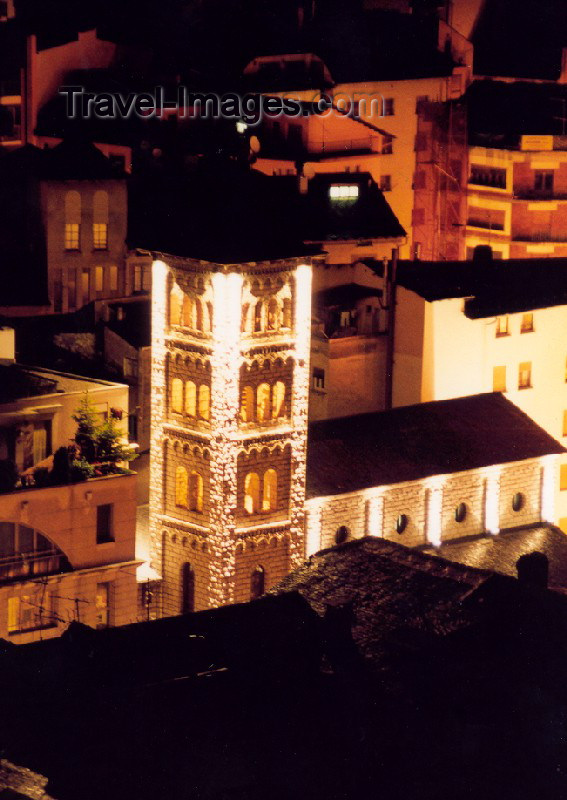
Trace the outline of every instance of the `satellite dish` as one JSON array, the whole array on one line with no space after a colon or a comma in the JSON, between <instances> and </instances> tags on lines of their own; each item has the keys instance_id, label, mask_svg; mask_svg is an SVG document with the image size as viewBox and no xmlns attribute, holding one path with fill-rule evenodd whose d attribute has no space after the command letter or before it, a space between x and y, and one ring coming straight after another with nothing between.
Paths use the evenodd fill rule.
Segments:
<instances>
[{"instance_id":1,"label":"satellite dish","mask_svg":"<svg viewBox=\"0 0 567 800\"><path fill-rule=\"evenodd\" d=\"M256 154L260 152L261 147L260 142L257 136L255 135L254 135L250 137L249 144L251 152Z\"/></svg>"},{"instance_id":2,"label":"satellite dish","mask_svg":"<svg viewBox=\"0 0 567 800\"><path fill-rule=\"evenodd\" d=\"M303 174L306 178L310 179L314 177L316 173L315 174L315 170L313 166L309 164L308 164L304 166L303 170Z\"/></svg>"}]
</instances>

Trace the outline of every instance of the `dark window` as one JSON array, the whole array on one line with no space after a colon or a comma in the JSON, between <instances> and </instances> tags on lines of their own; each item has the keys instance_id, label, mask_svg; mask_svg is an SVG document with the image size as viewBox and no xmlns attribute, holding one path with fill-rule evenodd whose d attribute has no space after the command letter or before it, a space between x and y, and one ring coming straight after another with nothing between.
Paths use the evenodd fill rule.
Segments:
<instances>
[{"instance_id":1,"label":"dark window","mask_svg":"<svg viewBox=\"0 0 567 800\"><path fill-rule=\"evenodd\" d=\"M250 596L251 600L257 599L263 595L265 590L265 571L263 567L258 565L252 573L250 585Z\"/></svg>"},{"instance_id":2,"label":"dark window","mask_svg":"<svg viewBox=\"0 0 567 800\"><path fill-rule=\"evenodd\" d=\"M114 541L113 526L113 504L103 504L97 506L97 516L96 539L97 544Z\"/></svg>"},{"instance_id":3,"label":"dark window","mask_svg":"<svg viewBox=\"0 0 567 800\"><path fill-rule=\"evenodd\" d=\"M394 98L383 98L383 116L390 116L394 115Z\"/></svg>"},{"instance_id":4,"label":"dark window","mask_svg":"<svg viewBox=\"0 0 567 800\"><path fill-rule=\"evenodd\" d=\"M519 493L515 493L512 499L512 507L514 512L519 512L524 506L525 502L525 498L523 494L518 492Z\"/></svg>"},{"instance_id":5,"label":"dark window","mask_svg":"<svg viewBox=\"0 0 567 800\"><path fill-rule=\"evenodd\" d=\"M495 168L478 165L479 166L471 165L471 175L469 179L469 183L493 188L506 189L506 170L501 168Z\"/></svg>"},{"instance_id":6,"label":"dark window","mask_svg":"<svg viewBox=\"0 0 567 800\"><path fill-rule=\"evenodd\" d=\"M182 566L182 613L192 613L195 609L195 574L190 563L186 561Z\"/></svg>"},{"instance_id":7,"label":"dark window","mask_svg":"<svg viewBox=\"0 0 567 800\"><path fill-rule=\"evenodd\" d=\"M12 555L15 551L15 524L8 522L0 522L0 557Z\"/></svg>"},{"instance_id":8,"label":"dark window","mask_svg":"<svg viewBox=\"0 0 567 800\"><path fill-rule=\"evenodd\" d=\"M402 534L407 527L409 520L408 516L405 514L400 514L396 520L395 527L398 534Z\"/></svg>"},{"instance_id":9,"label":"dark window","mask_svg":"<svg viewBox=\"0 0 567 800\"><path fill-rule=\"evenodd\" d=\"M382 141L382 149L381 151L383 155L389 154L393 154L393 143L394 137L390 135L384 135Z\"/></svg>"},{"instance_id":10,"label":"dark window","mask_svg":"<svg viewBox=\"0 0 567 800\"><path fill-rule=\"evenodd\" d=\"M350 533L348 527L344 526L340 526L337 530L335 534L335 543L338 544L345 542L349 539Z\"/></svg>"},{"instance_id":11,"label":"dark window","mask_svg":"<svg viewBox=\"0 0 567 800\"><path fill-rule=\"evenodd\" d=\"M455 509L454 517L456 522L460 523L464 521L466 517L467 513L467 507L465 503L460 503Z\"/></svg>"},{"instance_id":12,"label":"dark window","mask_svg":"<svg viewBox=\"0 0 567 800\"><path fill-rule=\"evenodd\" d=\"M391 191L391 175L382 175L380 178L380 188L382 192Z\"/></svg>"},{"instance_id":13,"label":"dark window","mask_svg":"<svg viewBox=\"0 0 567 800\"><path fill-rule=\"evenodd\" d=\"M323 369L318 368L314 367L313 370L313 389L324 389L325 385L325 373Z\"/></svg>"},{"instance_id":14,"label":"dark window","mask_svg":"<svg viewBox=\"0 0 567 800\"><path fill-rule=\"evenodd\" d=\"M534 177L534 189L539 192L551 194L553 192L554 182L554 172L546 170L536 170Z\"/></svg>"}]
</instances>

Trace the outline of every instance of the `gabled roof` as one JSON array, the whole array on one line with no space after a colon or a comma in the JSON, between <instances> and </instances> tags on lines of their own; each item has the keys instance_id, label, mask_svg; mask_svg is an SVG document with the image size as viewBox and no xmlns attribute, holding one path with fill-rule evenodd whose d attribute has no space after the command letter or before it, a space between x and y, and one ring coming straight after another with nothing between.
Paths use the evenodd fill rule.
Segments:
<instances>
[{"instance_id":1,"label":"gabled roof","mask_svg":"<svg viewBox=\"0 0 567 800\"><path fill-rule=\"evenodd\" d=\"M549 559L549 587L567 590L567 536L559 529L551 525L536 525L534 526L517 528L501 532L497 535L484 534L459 540L448 540L439 547L428 551L447 559L472 567L495 572L515 577L517 573L516 564L520 557L535 551L542 553Z\"/></svg>"},{"instance_id":2,"label":"gabled roof","mask_svg":"<svg viewBox=\"0 0 567 800\"><path fill-rule=\"evenodd\" d=\"M372 413L313 423L309 426L307 461L307 494L309 498L339 494L374 487L421 479L429 476L453 473L565 452L561 445L500 393L476 395L397 408L390 411Z\"/></svg>"},{"instance_id":3,"label":"gabled roof","mask_svg":"<svg viewBox=\"0 0 567 800\"><path fill-rule=\"evenodd\" d=\"M400 261L398 267L398 284L416 293L429 302L453 298L468 298L465 304L465 314L472 319L567 304L567 258L498 259L488 263L469 261L440 262Z\"/></svg>"}]
</instances>

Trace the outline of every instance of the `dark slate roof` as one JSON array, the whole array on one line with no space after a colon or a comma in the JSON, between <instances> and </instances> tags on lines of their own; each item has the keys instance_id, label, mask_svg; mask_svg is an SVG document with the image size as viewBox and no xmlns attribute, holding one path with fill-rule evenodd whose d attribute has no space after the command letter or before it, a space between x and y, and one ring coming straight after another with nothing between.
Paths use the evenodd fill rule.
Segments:
<instances>
[{"instance_id":1,"label":"dark slate roof","mask_svg":"<svg viewBox=\"0 0 567 800\"><path fill-rule=\"evenodd\" d=\"M383 666L393 655L393 647L390 638L398 629L408 627L415 631L444 633L458 628L465 621L459 608L463 599L487 580L492 574L447 561L381 538L365 537L319 552L285 578L270 593L277 594L293 591L299 592L319 614L323 614L327 605L335 606L352 603L354 616L353 638L363 654Z\"/></svg>"},{"instance_id":2,"label":"dark slate roof","mask_svg":"<svg viewBox=\"0 0 567 800\"><path fill-rule=\"evenodd\" d=\"M288 182L280 184L277 178L268 177L232 159L199 159L192 170L174 169L135 177L131 182L128 242L135 248L182 257L187 257L221 263L237 263L295 257L318 252L318 248L306 247L301 238L301 208L297 189Z\"/></svg>"},{"instance_id":3,"label":"dark slate roof","mask_svg":"<svg viewBox=\"0 0 567 800\"><path fill-rule=\"evenodd\" d=\"M398 263L398 284L420 295L429 302L452 298L468 298L465 304L465 314L472 319L567 304L567 258L534 258L522 259L496 260L485 264L472 261L434 262L409 261Z\"/></svg>"},{"instance_id":4,"label":"dark slate roof","mask_svg":"<svg viewBox=\"0 0 567 800\"><path fill-rule=\"evenodd\" d=\"M469 133L469 144L493 148L519 148L522 134L553 135L565 138L564 124L561 119L567 99L567 85L548 83L535 83L523 81L510 82L487 80L475 80L467 91L467 117ZM562 150L566 147L567 143L563 143Z\"/></svg>"},{"instance_id":5,"label":"dark slate roof","mask_svg":"<svg viewBox=\"0 0 567 800\"><path fill-rule=\"evenodd\" d=\"M307 497L339 494L379 486L420 479L428 476L457 472L564 452L564 448L502 394L488 393L397 408L386 412L378 412L312 423L309 428L307 460Z\"/></svg>"},{"instance_id":6,"label":"dark slate roof","mask_svg":"<svg viewBox=\"0 0 567 800\"><path fill-rule=\"evenodd\" d=\"M380 190L369 173L327 173L317 174L309 181L305 219L305 239L313 241L356 239L391 238L405 237L406 233ZM332 184L357 184L359 188L359 196L353 202L338 204L330 201L329 190Z\"/></svg>"},{"instance_id":7,"label":"dark slate roof","mask_svg":"<svg viewBox=\"0 0 567 800\"><path fill-rule=\"evenodd\" d=\"M125 178L124 172L116 168L104 154L90 142L80 138L70 138L51 148L41 149L29 144L11 151L0 157L0 176L7 180L15 179L82 180L100 180Z\"/></svg>"},{"instance_id":8,"label":"dark slate roof","mask_svg":"<svg viewBox=\"0 0 567 800\"><path fill-rule=\"evenodd\" d=\"M516 563L521 556L536 551L544 554L549 560L549 587L567 590L567 536L559 529L551 525L538 525L504 531L497 535L482 535L460 540L451 540L444 543L438 548L427 550L444 558L470 566L515 577L517 573Z\"/></svg>"},{"instance_id":9,"label":"dark slate roof","mask_svg":"<svg viewBox=\"0 0 567 800\"><path fill-rule=\"evenodd\" d=\"M381 289L373 287L369 287L354 283L335 286L318 292L315 297L315 301L318 308L338 306L342 308L351 308L355 306L358 301L371 297L382 297L383 293Z\"/></svg>"},{"instance_id":10,"label":"dark slate roof","mask_svg":"<svg viewBox=\"0 0 567 800\"><path fill-rule=\"evenodd\" d=\"M57 390L57 380L49 378L43 377L28 370L16 364L9 365L0 365L0 403L6 403L28 397L32 397L45 394L51 394Z\"/></svg>"}]
</instances>

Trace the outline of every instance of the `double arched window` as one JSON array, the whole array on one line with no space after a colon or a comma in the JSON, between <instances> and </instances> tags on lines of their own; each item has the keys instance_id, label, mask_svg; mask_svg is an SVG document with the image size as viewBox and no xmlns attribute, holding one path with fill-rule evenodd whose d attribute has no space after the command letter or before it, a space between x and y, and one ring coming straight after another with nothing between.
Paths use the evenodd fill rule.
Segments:
<instances>
[{"instance_id":1,"label":"double arched window","mask_svg":"<svg viewBox=\"0 0 567 800\"><path fill-rule=\"evenodd\" d=\"M244 305L242 311L242 332L252 331L256 333L267 331L273 332L282 329L291 329L292 325L292 302L290 298L284 298L282 302L275 297L271 297L267 299L258 299L251 309L249 304Z\"/></svg>"},{"instance_id":2,"label":"double arched window","mask_svg":"<svg viewBox=\"0 0 567 800\"><path fill-rule=\"evenodd\" d=\"M245 386L242 391L240 417L243 422L265 422L285 416L286 412L285 402L286 392L284 381L277 381L271 386L266 382L260 383L255 392L251 386Z\"/></svg>"},{"instance_id":3,"label":"double arched window","mask_svg":"<svg viewBox=\"0 0 567 800\"><path fill-rule=\"evenodd\" d=\"M179 507L188 508L192 511L202 513L203 509L203 478L197 471L193 470L189 475L184 466L177 466L175 476L175 505Z\"/></svg>"},{"instance_id":4,"label":"double arched window","mask_svg":"<svg viewBox=\"0 0 567 800\"><path fill-rule=\"evenodd\" d=\"M277 509L277 474L275 469L270 468L264 473L261 493L261 484L259 475L255 472L246 473L244 484L244 510L249 514L254 514L260 511L269 512Z\"/></svg>"},{"instance_id":5,"label":"double arched window","mask_svg":"<svg viewBox=\"0 0 567 800\"><path fill-rule=\"evenodd\" d=\"M208 422L210 418L210 389L208 385L204 384L198 386L191 380L183 382L180 378L173 378L171 386L171 407L173 412L185 414L192 417L197 417Z\"/></svg>"},{"instance_id":6,"label":"double arched window","mask_svg":"<svg viewBox=\"0 0 567 800\"><path fill-rule=\"evenodd\" d=\"M213 307L211 302L204 303L200 298L193 298L182 292L178 286L174 285L170 291L169 302L169 321L170 325L183 327L200 332L209 333L212 331L213 319Z\"/></svg>"}]
</instances>

